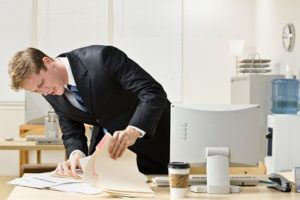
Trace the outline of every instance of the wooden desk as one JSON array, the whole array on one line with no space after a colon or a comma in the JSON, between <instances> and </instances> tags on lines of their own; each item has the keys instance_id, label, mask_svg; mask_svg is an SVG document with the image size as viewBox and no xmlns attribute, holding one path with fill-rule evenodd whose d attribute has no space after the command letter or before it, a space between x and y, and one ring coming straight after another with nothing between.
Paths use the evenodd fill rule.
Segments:
<instances>
[{"instance_id":1,"label":"wooden desk","mask_svg":"<svg viewBox=\"0 0 300 200\"><path fill-rule=\"evenodd\" d=\"M37 145L36 146L35 141L26 141L26 139L24 138L16 138L12 141L6 141L2 138L0 138L0 150L63 150L65 149L63 144L55 145L47 145L49 144L41 145Z\"/></svg>"},{"instance_id":2,"label":"wooden desk","mask_svg":"<svg viewBox=\"0 0 300 200\"><path fill-rule=\"evenodd\" d=\"M23 124L19 126L19 137L24 138L28 135L44 135L45 130L45 126L44 125L32 124ZM19 153L19 176L23 175L21 171L23 164L27 164L29 160L29 154L28 150L20 150ZM38 165L40 162L41 164L41 152L40 150L36 150L36 155Z\"/></svg>"},{"instance_id":3,"label":"wooden desk","mask_svg":"<svg viewBox=\"0 0 300 200\"><path fill-rule=\"evenodd\" d=\"M190 200L201 199L220 199L231 200L229 199L239 200L243 199L244 200L285 200L289 199L293 200L300 199L300 193L291 192L289 193L285 193L270 189L263 185L251 187L242 187L241 193L228 194L222 195L198 193L189 192L187 198L182 199ZM72 193L59 192L55 191L47 190L42 190L16 186L13 190L11 194L9 195L8 200L41 200L39 199L48 200L58 199L71 200L80 200L93 199L97 200L102 199L121 199L119 198L112 198L108 196L103 194L97 195L84 195ZM166 200L170 200L169 193L169 189L166 187L153 187L153 189L157 195L155 198L132 198L135 199L143 199L147 200L152 199ZM131 197L127 199L132 199Z\"/></svg>"},{"instance_id":4,"label":"wooden desk","mask_svg":"<svg viewBox=\"0 0 300 200\"><path fill-rule=\"evenodd\" d=\"M43 135L45 130L45 129L44 125L38 125L22 124L24 125L20 125L19 130L19 135L20 137L24 137L26 136L28 132L30 132L29 134Z\"/></svg>"},{"instance_id":5,"label":"wooden desk","mask_svg":"<svg viewBox=\"0 0 300 200\"><path fill-rule=\"evenodd\" d=\"M36 151L45 150L65 150L64 145L60 144L61 145L36 145L34 141L26 141L26 139L24 138L16 138L12 141L6 141L2 138L0 138L0 150L20 150L23 152L27 152L30 150L38 150ZM28 164L30 160L26 159L20 159L20 171L23 164ZM37 161L39 164L40 160L40 156ZM21 170L19 173L21 174Z\"/></svg>"}]
</instances>

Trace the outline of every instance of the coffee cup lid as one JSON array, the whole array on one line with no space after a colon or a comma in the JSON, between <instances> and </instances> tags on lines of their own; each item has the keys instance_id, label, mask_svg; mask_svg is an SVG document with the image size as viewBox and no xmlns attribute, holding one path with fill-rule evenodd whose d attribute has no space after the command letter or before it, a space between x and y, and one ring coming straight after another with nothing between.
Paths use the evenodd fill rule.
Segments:
<instances>
[{"instance_id":1,"label":"coffee cup lid","mask_svg":"<svg viewBox=\"0 0 300 200\"><path fill-rule=\"evenodd\" d=\"M186 162L170 162L168 165L169 168L178 169L183 169L190 168L190 164Z\"/></svg>"}]
</instances>

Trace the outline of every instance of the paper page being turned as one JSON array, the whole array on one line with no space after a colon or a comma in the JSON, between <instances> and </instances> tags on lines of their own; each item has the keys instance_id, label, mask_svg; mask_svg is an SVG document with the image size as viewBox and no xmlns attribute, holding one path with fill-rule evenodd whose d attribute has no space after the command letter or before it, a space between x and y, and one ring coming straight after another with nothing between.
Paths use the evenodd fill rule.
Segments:
<instances>
[{"instance_id":1,"label":"paper page being turned","mask_svg":"<svg viewBox=\"0 0 300 200\"><path fill-rule=\"evenodd\" d=\"M84 182L89 184L94 187L98 187L101 191L102 189L103 188L99 188L98 181L98 174L96 174L94 168L95 164L95 153L91 156L89 156L80 160L80 164L82 169L84 173L83 174L83 178L82 178Z\"/></svg>"},{"instance_id":2,"label":"paper page being turned","mask_svg":"<svg viewBox=\"0 0 300 200\"><path fill-rule=\"evenodd\" d=\"M106 133L101 141L98 145L95 152L89 160L86 166L84 177L84 181L91 184L96 185L102 190L111 194L119 196L140 197L154 196L154 193L150 187L146 182L146 177L139 172L136 161L136 155L131 151L126 149L122 156L116 160L115 160L110 157L108 149L112 136Z\"/></svg>"}]
</instances>

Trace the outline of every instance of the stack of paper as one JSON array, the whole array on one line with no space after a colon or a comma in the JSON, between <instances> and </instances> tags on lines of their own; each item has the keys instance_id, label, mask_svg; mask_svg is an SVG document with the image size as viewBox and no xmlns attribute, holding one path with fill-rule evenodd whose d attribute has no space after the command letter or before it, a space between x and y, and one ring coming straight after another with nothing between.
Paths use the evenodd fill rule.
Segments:
<instances>
[{"instance_id":1,"label":"stack of paper","mask_svg":"<svg viewBox=\"0 0 300 200\"><path fill-rule=\"evenodd\" d=\"M82 180L70 178L65 178L53 177L53 173L43 173L39 174L36 174L28 177L18 178L15 179L7 183L20 186L35 188L40 189L47 189L60 191L65 192L73 192L85 194L98 194L102 192L102 191L97 188L95 188L88 184L83 182Z\"/></svg>"},{"instance_id":2,"label":"stack of paper","mask_svg":"<svg viewBox=\"0 0 300 200\"><path fill-rule=\"evenodd\" d=\"M146 182L147 179L146 176L140 173L137 167L136 160L136 155L131 151L126 149L122 156L116 160L114 160L110 157L108 149L112 136L106 133L104 137L98 145L95 152L86 163L81 161L81 165L85 165L83 179L84 181L101 190L116 196L139 197L153 197L154 193L150 187Z\"/></svg>"}]
</instances>

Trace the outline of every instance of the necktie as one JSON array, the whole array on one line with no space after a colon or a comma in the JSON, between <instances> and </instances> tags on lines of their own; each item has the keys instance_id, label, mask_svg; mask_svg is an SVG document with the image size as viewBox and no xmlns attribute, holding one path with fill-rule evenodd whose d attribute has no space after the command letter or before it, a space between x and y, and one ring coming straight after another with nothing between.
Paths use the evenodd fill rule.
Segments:
<instances>
[{"instance_id":1,"label":"necktie","mask_svg":"<svg viewBox=\"0 0 300 200\"><path fill-rule=\"evenodd\" d=\"M81 106L84 111L87 111L86 107L84 106L83 101L80 95L79 94L78 90L76 86L70 85L68 84L67 86L68 88L72 93L77 101Z\"/></svg>"}]
</instances>

